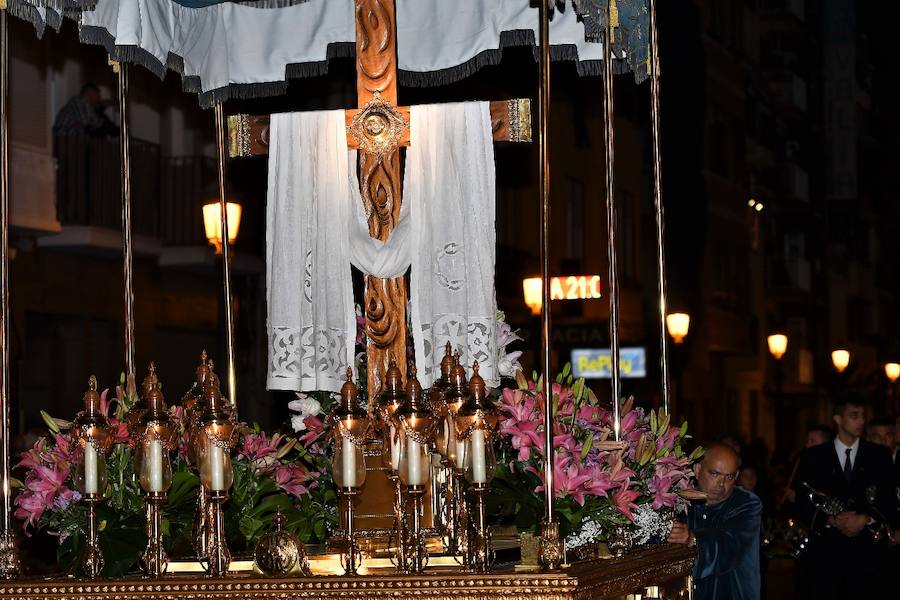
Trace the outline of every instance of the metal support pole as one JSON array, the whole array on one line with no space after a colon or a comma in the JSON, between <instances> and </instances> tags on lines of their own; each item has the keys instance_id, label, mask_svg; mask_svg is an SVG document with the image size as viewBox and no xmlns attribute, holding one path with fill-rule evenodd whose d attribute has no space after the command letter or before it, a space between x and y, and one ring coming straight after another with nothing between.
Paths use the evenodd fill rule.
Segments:
<instances>
[{"instance_id":1,"label":"metal support pole","mask_svg":"<svg viewBox=\"0 0 900 600\"><path fill-rule=\"evenodd\" d=\"M226 151L225 126L223 109L221 103L217 103L214 108L217 146L219 198L221 215L221 236L222 240L224 303L226 323L227 367L228 387L228 397L233 407L237 409L234 337L234 322L232 308L231 275L231 254L228 236L228 224L227 203L225 187L225 169Z\"/></svg>"},{"instance_id":2,"label":"metal support pole","mask_svg":"<svg viewBox=\"0 0 900 600\"><path fill-rule=\"evenodd\" d=\"M664 215L661 185L660 118L659 60L658 28L656 10L656 0L650 0L650 59L652 141L653 181L654 204L656 221L657 276L658 280L661 382L663 398L663 407L666 414L670 414L671 398L667 336L665 320L667 311L667 288L664 239Z\"/></svg>"},{"instance_id":3,"label":"metal support pole","mask_svg":"<svg viewBox=\"0 0 900 600\"><path fill-rule=\"evenodd\" d=\"M0 532L0 578L7 579L17 577L20 569L12 520L12 502L10 480L10 395L9 368L10 356L9 339L10 316L9 293L9 212L8 109L8 59L9 45L8 18L6 9L0 9L0 172L0 238L0 303L2 307L0 318L0 343L2 354L0 361L0 445L2 449L2 477L2 528Z\"/></svg>"},{"instance_id":4,"label":"metal support pole","mask_svg":"<svg viewBox=\"0 0 900 600\"><path fill-rule=\"evenodd\" d=\"M549 0L541 0L539 11L539 26L540 48L538 104L539 176L541 205L540 254L542 286L541 330L542 342L542 362L544 403L543 410L544 432L544 468L545 512L542 526L541 561L543 568L552 570L560 567L562 555L553 503L554 491L552 410L551 339L551 303L550 280L550 181L549 140L550 58L549 23Z\"/></svg>"},{"instance_id":5,"label":"metal support pole","mask_svg":"<svg viewBox=\"0 0 900 600\"><path fill-rule=\"evenodd\" d=\"M128 64L112 61L113 67L117 75L118 104L120 119L120 135L121 176L123 256L124 299L125 319L124 326L125 348L125 363L127 375L134 376L136 372L135 361L134 306L133 277L133 258L131 180L129 124L127 99L128 89Z\"/></svg>"},{"instance_id":6,"label":"metal support pole","mask_svg":"<svg viewBox=\"0 0 900 600\"><path fill-rule=\"evenodd\" d=\"M607 18L607 28L603 39L604 50L603 75L605 142L606 197L608 240L609 283L610 309L609 327L610 335L612 397L614 422L613 427L615 441L620 440L620 411L621 389L619 324L619 286L617 260L617 220L614 173L615 157L615 136L613 78L612 28Z\"/></svg>"}]
</instances>

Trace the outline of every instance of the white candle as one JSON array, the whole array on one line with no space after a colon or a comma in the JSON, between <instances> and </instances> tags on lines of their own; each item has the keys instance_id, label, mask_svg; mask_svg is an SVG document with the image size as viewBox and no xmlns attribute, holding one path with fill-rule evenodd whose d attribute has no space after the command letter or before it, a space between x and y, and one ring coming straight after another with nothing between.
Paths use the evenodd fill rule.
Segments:
<instances>
[{"instance_id":1,"label":"white candle","mask_svg":"<svg viewBox=\"0 0 900 600\"><path fill-rule=\"evenodd\" d=\"M426 483L423 463L422 459L424 452L421 444L411 439L407 439L407 446L408 453L407 462L407 484L411 486L418 486Z\"/></svg>"},{"instance_id":2,"label":"white candle","mask_svg":"<svg viewBox=\"0 0 900 600\"><path fill-rule=\"evenodd\" d=\"M400 452L401 450L401 444L398 433L393 425L390 428L391 458L391 467L394 471L399 469Z\"/></svg>"},{"instance_id":3,"label":"white candle","mask_svg":"<svg viewBox=\"0 0 900 600\"><path fill-rule=\"evenodd\" d=\"M354 488L358 486L356 475L356 447L348 437L342 435L342 470L344 486L348 488Z\"/></svg>"},{"instance_id":4,"label":"white candle","mask_svg":"<svg viewBox=\"0 0 900 600\"><path fill-rule=\"evenodd\" d=\"M99 492L98 454L92 443L89 442L84 444L84 491L87 495L100 493Z\"/></svg>"},{"instance_id":5,"label":"white candle","mask_svg":"<svg viewBox=\"0 0 900 600\"><path fill-rule=\"evenodd\" d=\"M148 449L148 454L144 459L149 461L149 492L163 492L163 465L164 449L161 440L151 440Z\"/></svg>"},{"instance_id":6,"label":"white candle","mask_svg":"<svg viewBox=\"0 0 900 600\"><path fill-rule=\"evenodd\" d=\"M471 482L477 484L485 484L487 481L486 471L485 442L484 433L480 430L476 430L471 433L469 448L471 452Z\"/></svg>"},{"instance_id":7,"label":"white candle","mask_svg":"<svg viewBox=\"0 0 900 600\"><path fill-rule=\"evenodd\" d=\"M453 442L456 448L455 455L454 466L458 469L463 469L464 465L463 463L465 454L466 446L466 441L459 441L456 436L457 433L454 429L453 435L454 435Z\"/></svg>"},{"instance_id":8,"label":"white candle","mask_svg":"<svg viewBox=\"0 0 900 600\"><path fill-rule=\"evenodd\" d=\"M214 443L210 441L208 459L210 462L210 491L225 491L224 454L224 450Z\"/></svg>"}]
</instances>

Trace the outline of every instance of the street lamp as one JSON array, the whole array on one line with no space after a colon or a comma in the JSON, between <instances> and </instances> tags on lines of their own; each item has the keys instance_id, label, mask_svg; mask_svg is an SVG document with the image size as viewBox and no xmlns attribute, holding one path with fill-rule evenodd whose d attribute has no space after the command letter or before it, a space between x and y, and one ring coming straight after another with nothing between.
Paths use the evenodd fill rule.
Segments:
<instances>
[{"instance_id":1,"label":"street lamp","mask_svg":"<svg viewBox=\"0 0 900 600\"><path fill-rule=\"evenodd\" d=\"M686 313L671 313L666 316L666 325L669 335L672 337L675 344L681 344L688 333L690 325L690 315Z\"/></svg>"},{"instance_id":2,"label":"street lamp","mask_svg":"<svg viewBox=\"0 0 900 600\"><path fill-rule=\"evenodd\" d=\"M780 361L786 351L788 343L788 337L784 334L776 333L768 336L767 341L769 351L775 359L776 361Z\"/></svg>"},{"instance_id":3,"label":"street lamp","mask_svg":"<svg viewBox=\"0 0 900 600\"><path fill-rule=\"evenodd\" d=\"M222 241L221 234L222 228L221 217L222 213L220 201L216 200L203 206L203 217L205 232L209 244L214 246L216 250L216 254L222 254ZM233 202L227 202L228 238L229 245L234 243L238 234L240 223L242 208L240 204Z\"/></svg>"},{"instance_id":4,"label":"street lamp","mask_svg":"<svg viewBox=\"0 0 900 600\"><path fill-rule=\"evenodd\" d=\"M831 356L833 365L838 373L843 373L847 368L850 362L851 354L847 349L839 348L832 351Z\"/></svg>"},{"instance_id":5,"label":"street lamp","mask_svg":"<svg viewBox=\"0 0 900 600\"><path fill-rule=\"evenodd\" d=\"M771 334L767 337L767 343L769 351L775 360L775 370L776 404L780 407L783 403L783 382L784 378L781 360L786 352L788 344L788 339L787 335L779 333Z\"/></svg>"},{"instance_id":6,"label":"street lamp","mask_svg":"<svg viewBox=\"0 0 900 600\"><path fill-rule=\"evenodd\" d=\"M900 363L892 362L887 362L884 366L884 372L890 382L890 395L891 409L895 408L896 401L895 392L895 384L900 376Z\"/></svg>"}]
</instances>

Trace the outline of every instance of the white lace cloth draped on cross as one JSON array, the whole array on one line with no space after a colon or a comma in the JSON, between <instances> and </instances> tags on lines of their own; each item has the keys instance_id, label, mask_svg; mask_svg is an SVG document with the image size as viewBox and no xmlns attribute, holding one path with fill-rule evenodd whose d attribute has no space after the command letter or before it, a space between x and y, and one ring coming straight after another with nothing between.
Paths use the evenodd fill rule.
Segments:
<instances>
[{"instance_id":1,"label":"white lace cloth draped on cross","mask_svg":"<svg viewBox=\"0 0 900 600\"><path fill-rule=\"evenodd\" d=\"M414 249L411 276L411 310L418 376L423 386L429 387L438 372L446 340L461 352L462 363L468 368L475 359L480 363L480 373L490 387L500 385L496 362L495 229L495 168L491 122L488 103L470 103L413 106L411 114L411 144L407 153L405 199L410 204L411 240Z\"/></svg>"},{"instance_id":2,"label":"white lace cloth draped on cross","mask_svg":"<svg viewBox=\"0 0 900 600\"><path fill-rule=\"evenodd\" d=\"M339 391L347 367L352 365L355 336L355 321L347 229L349 203L344 200L352 194L344 111L274 114L271 118L266 235L267 324L269 345L268 389L302 391L320 390Z\"/></svg>"},{"instance_id":3,"label":"white lace cloth draped on cross","mask_svg":"<svg viewBox=\"0 0 900 600\"><path fill-rule=\"evenodd\" d=\"M347 150L344 111L274 114L271 121L267 218L267 279L269 354L268 389L303 391L339 391L347 365L352 362L355 331L350 263L365 273L385 278L401 276L411 267L411 317L418 375L423 387L430 387L440 364L442 346L449 340L467 365L478 359L487 385L499 385L496 362L495 237L495 171L489 109L487 102L413 107L401 219L387 242L370 239L356 173L357 152Z\"/></svg>"}]
</instances>

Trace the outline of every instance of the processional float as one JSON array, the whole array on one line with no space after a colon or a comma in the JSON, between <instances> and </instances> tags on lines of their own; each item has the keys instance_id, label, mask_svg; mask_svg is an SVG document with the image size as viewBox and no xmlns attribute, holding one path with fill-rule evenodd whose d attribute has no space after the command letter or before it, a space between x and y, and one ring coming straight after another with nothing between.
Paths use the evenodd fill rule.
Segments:
<instances>
[{"instance_id":1,"label":"processional float","mask_svg":"<svg viewBox=\"0 0 900 600\"><path fill-rule=\"evenodd\" d=\"M226 148L233 157L267 153L268 116L233 115L225 119L224 101L246 89L227 74L220 87L199 88L202 103L213 106L217 145L226 337L226 396L204 355L194 389L185 398L185 417L192 440L190 446L201 480L194 546L212 580L203 580L201 597L226 591L257 596L276 590L316 591L324 596L395 597L398 589L452 595L530 593L539 597L609 596L688 575L693 552L665 546L610 562L559 570L565 559L554 502L554 444L552 427L543 427L544 513L541 525L540 574L495 569L495 555L484 503L494 473L493 442L498 418L476 364L465 365L447 347L437 383L427 392L393 360L406 355L406 280L365 278L369 411L360 409L351 370L330 419L333 435L333 475L341 504L341 570L345 577L312 578L298 542L281 534L286 521L280 514L274 520L278 530L257 547L257 563L266 573L305 575L289 583L256 579L231 582L222 511L232 479L230 457L236 426L236 383L228 226L225 186ZM12 516L9 443L8 148L8 11L41 26L57 23L64 8L81 18L82 39L107 44L117 76L121 124L125 363L128 385L136 393L135 372L127 64L117 59L129 57L158 70L150 51L140 47L140 40L118 41L102 24L117 22L116 4L99 0L6 0L0 8L2 86L0 208L2 343L2 530L0 534L0 575L13 581L0 587L0 596L61 595L72 597L128 591L147 595L197 594L195 581L172 576L155 586L112 581L85 586L71 581L37 587L20 579ZM400 0L355 0L352 7L357 71L358 108L347 111L348 147L360 149L360 191L368 212L370 236L384 241L400 218L400 147L408 143L409 107L398 106L398 82L428 79L427 75L398 71L398 9L423 11L423 5ZM659 144L659 61L655 1L573 0L602 65L607 227L608 234L613 447L621 438L617 252L614 147L613 67L624 44L615 36L621 7L631 3L632 15L649 21L645 68L651 79L652 146L663 411L668 416L670 401L665 323L666 288ZM146 575L162 577L167 560L161 543L160 510L168 486L166 461L173 443L158 379L152 367L128 421L141 483L146 494L148 546L141 562ZM536 133L539 150L542 371L551 374L550 251L550 170L549 137L552 0L541 0L537 13L522 6L512 12L536 17L539 72ZM84 458L78 479L88 510L89 551L83 563L87 577L97 577L103 558L97 555L93 505L102 500L102 463L111 435L98 410L97 382L92 379L85 395L85 411L75 422ZM387 529L394 573L421 575L413 580L374 570L359 578L364 563L355 511L375 470L385 479L392 510ZM494 140L531 142L530 101L515 99L490 103ZM435 572L428 569L428 533L436 534L445 552L459 561L464 570ZM553 402L543 402L543 423L553 422ZM551 378L542 378L543 398L553 397ZM304 0L270 3L298 10ZM183 75L200 79L191 66L182 60ZM431 527L422 522L430 492ZM282 10L256 1L254 11ZM573 14L560 1L558 20ZM374 450L384 467L370 470ZM460 72L480 64L474 56ZM294 547L288 561L278 553ZM338 52L331 39L327 55Z\"/></svg>"}]
</instances>

